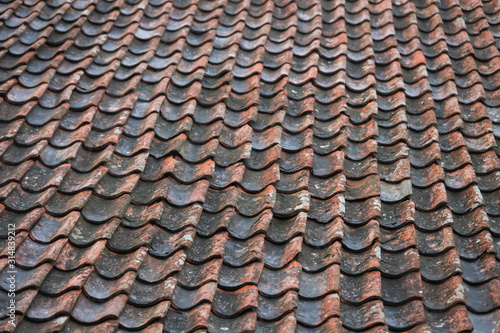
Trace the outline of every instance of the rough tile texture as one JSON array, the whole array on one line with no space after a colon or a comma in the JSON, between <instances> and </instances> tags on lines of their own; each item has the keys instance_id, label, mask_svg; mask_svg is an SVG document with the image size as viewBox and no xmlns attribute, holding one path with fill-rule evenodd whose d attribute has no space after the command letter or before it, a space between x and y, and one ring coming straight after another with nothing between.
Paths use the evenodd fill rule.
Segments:
<instances>
[{"instance_id":1,"label":"rough tile texture","mask_svg":"<svg viewBox=\"0 0 500 333\"><path fill-rule=\"evenodd\" d=\"M500 244L500 164L497 143L500 138L500 6L499 0L395 0L353 1L221 0L217 1L145 0L14 0L0 3L0 300L0 331L10 331L5 305L8 300L7 232L9 223L17 226L17 332L195 332L338 332L343 331L500 332L500 292L498 248Z\"/></svg>"}]
</instances>

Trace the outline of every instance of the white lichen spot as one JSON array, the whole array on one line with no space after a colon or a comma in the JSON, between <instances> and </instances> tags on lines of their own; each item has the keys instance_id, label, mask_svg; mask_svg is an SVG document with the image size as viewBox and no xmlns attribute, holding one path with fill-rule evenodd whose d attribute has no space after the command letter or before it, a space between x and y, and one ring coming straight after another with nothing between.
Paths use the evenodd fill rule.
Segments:
<instances>
[{"instance_id":1,"label":"white lichen spot","mask_svg":"<svg viewBox=\"0 0 500 333\"><path fill-rule=\"evenodd\" d=\"M193 238L192 235L188 234L187 234L183 236L183 239L187 241L188 242L193 242Z\"/></svg>"},{"instance_id":2,"label":"white lichen spot","mask_svg":"<svg viewBox=\"0 0 500 333\"><path fill-rule=\"evenodd\" d=\"M375 256L380 260L381 260L381 251L380 247L377 246L374 251L375 252Z\"/></svg>"},{"instance_id":3,"label":"white lichen spot","mask_svg":"<svg viewBox=\"0 0 500 333\"><path fill-rule=\"evenodd\" d=\"M453 302L465 299L463 285L459 284L455 289L455 294L449 298L447 302L449 305L455 303Z\"/></svg>"}]
</instances>

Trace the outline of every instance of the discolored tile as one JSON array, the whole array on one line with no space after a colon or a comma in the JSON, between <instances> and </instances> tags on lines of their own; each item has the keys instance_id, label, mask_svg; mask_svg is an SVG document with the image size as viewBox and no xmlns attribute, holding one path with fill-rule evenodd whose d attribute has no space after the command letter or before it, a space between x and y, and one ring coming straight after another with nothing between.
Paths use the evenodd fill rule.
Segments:
<instances>
[{"instance_id":1,"label":"discolored tile","mask_svg":"<svg viewBox=\"0 0 500 333\"><path fill-rule=\"evenodd\" d=\"M0 299L8 303L10 253L16 244L16 331L48 332L313 332L372 331L444 332L495 331L500 309L498 297L500 214L499 143L500 133L500 8L495 1L390 1L245 0L239 1L99 0L75 1L6 1L0 8ZM13 331L4 310L0 330Z\"/></svg>"}]
</instances>

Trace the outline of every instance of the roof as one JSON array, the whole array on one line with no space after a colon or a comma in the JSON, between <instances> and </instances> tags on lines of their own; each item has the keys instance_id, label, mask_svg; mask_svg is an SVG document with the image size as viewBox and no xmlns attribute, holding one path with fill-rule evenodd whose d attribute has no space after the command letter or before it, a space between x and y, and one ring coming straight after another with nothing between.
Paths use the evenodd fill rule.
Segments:
<instances>
[{"instance_id":1,"label":"roof","mask_svg":"<svg viewBox=\"0 0 500 333\"><path fill-rule=\"evenodd\" d=\"M13 331L7 312L11 273L14 269L17 332L121 332L142 330L146 332L338 332L342 331L499 332L500 161L497 143L500 138L500 4L496 0L417 0L331 1L243 0L193 1L169 0L2 1L0 5L0 246L0 331ZM8 266L11 242L16 243L15 266Z\"/></svg>"}]
</instances>

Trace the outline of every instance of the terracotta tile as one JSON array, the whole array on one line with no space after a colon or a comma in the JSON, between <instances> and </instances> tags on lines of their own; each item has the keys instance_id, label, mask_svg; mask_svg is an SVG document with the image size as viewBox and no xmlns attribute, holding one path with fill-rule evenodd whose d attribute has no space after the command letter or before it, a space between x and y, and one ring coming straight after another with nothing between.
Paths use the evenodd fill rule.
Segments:
<instances>
[{"instance_id":1,"label":"terracotta tile","mask_svg":"<svg viewBox=\"0 0 500 333\"><path fill-rule=\"evenodd\" d=\"M20 331L104 332L157 331L337 332L342 330L399 331L451 331L494 330L500 306L497 296L500 202L498 173L500 33L499 6L493 1L365 1L349 2L287 1L94 1L73 3L15 2L0 5L0 106L0 236L1 288L7 290L8 225L15 224L19 298L16 322ZM0 326L8 331L5 319Z\"/></svg>"}]
</instances>

